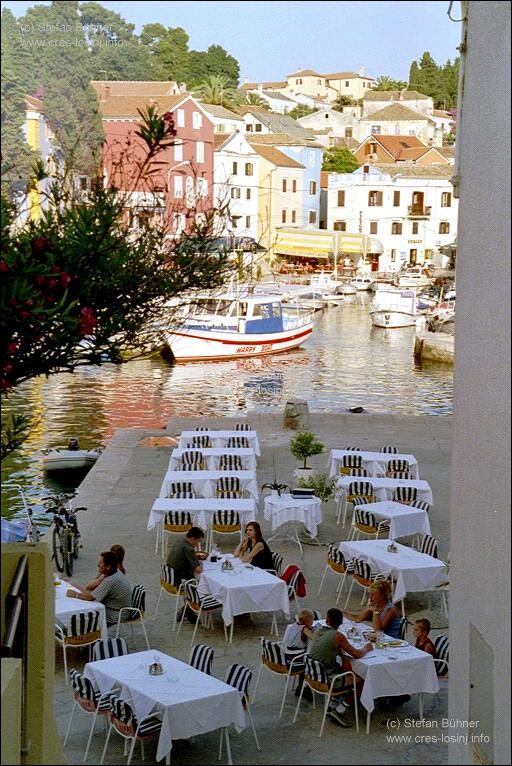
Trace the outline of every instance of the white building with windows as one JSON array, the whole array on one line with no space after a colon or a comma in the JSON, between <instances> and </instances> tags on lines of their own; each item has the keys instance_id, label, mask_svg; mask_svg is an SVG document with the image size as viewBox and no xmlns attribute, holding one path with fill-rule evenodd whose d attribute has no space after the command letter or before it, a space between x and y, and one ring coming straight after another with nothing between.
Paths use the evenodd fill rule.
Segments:
<instances>
[{"instance_id":1,"label":"white building with windows","mask_svg":"<svg viewBox=\"0 0 512 766\"><path fill-rule=\"evenodd\" d=\"M357 232L377 238L382 242L384 249L382 254L369 257L372 270L383 272L397 272L403 264L422 264L427 261L436 265L443 265L440 248L453 242L457 232L458 201L454 197L450 179L454 169L447 165L427 166L380 164L371 166L366 164L350 174L330 173L327 190L327 229Z\"/></svg>"},{"instance_id":2,"label":"white building with windows","mask_svg":"<svg viewBox=\"0 0 512 766\"><path fill-rule=\"evenodd\" d=\"M259 193L258 184L260 157L241 132L228 135L214 135L214 203L217 210L221 211L219 236L236 236L258 238L258 215Z\"/></svg>"}]
</instances>

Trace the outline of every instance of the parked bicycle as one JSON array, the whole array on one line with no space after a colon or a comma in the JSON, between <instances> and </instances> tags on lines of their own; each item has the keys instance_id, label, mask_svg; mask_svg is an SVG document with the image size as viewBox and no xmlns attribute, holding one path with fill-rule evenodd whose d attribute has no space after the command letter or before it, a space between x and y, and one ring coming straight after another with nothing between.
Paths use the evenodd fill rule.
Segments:
<instances>
[{"instance_id":1,"label":"parked bicycle","mask_svg":"<svg viewBox=\"0 0 512 766\"><path fill-rule=\"evenodd\" d=\"M62 494L55 497L47 498L46 502L51 504L45 512L53 514L52 547L52 556L59 572L66 571L67 575L71 577L73 573L73 562L78 556L79 548L81 547L76 515L80 510L86 510L85 507L72 508L72 502L73 494Z\"/></svg>"},{"instance_id":2,"label":"parked bicycle","mask_svg":"<svg viewBox=\"0 0 512 766\"><path fill-rule=\"evenodd\" d=\"M29 505L23 488L19 484L14 484L10 486L19 492L22 501L25 517L23 520L19 519L15 519L10 522L11 532L15 540L29 543L35 545L40 539L40 532L33 520L33 514L32 509Z\"/></svg>"}]
</instances>

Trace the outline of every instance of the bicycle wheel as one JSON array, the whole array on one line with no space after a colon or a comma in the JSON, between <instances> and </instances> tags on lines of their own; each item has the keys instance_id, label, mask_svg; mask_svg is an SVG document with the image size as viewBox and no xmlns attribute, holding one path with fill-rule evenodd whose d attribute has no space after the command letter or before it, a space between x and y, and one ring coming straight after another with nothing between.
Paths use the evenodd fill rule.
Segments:
<instances>
[{"instance_id":1,"label":"bicycle wheel","mask_svg":"<svg viewBox=\"0 0 512 766\"><path fill-rule=\"evenodd\" d=\"M76 559L78 558L80 546L80 534L76 528L73 534L73 558Z\"/></svg>"},{"instance_id":2,"label":"bicycle wheel","mask_svg":"<svg viewBox=\"0 0 512 766\"><path fill-rule=\"evenodd\" d=\"M52 534L52 543L53 557L58 571L61 572L64 570L64 555L62 531L58 527L54 526Z\"/></svg>"},{"instance_id":3,"label":"bicycle wheel","mask_svg":"<svg viewBox=\"0 0 512 766\"><path fill-rule=\"evenodd\" d=\"M64 534L63 546L64 558L64 563L66 572L69 577L73 576L73 548L74 534L71 530L67 529Z\"/></svg>"}]
</instances>

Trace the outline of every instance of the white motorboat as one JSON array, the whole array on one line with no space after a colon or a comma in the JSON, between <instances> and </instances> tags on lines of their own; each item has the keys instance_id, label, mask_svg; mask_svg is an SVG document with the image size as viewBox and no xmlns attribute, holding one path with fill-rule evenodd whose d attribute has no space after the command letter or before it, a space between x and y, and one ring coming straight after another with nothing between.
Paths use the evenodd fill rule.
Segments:
<instances>
[{"instance_id":1,"label":"white motorboat","mask_svg":"<svg viewBox=\"0 0 512 766\"><path fill-rule=\"evenodd\" d=\"M357 288L349 282L343 282L337 289L336 291L345 296L349 296L357 294Z\"/></svg>"},{"instance_id":2,"label":"white motorboat","mask_svg":"<svg viewBox=\"0 0 512 766\"><path fill-rule=\"evenodd\" d=\"M398 287L402 288L415 287L424 287L429 285L432 283L432 279L427 269L420 266L415 266L407 269L396 276L393 283Z\"/></svg>"},{"instance_id":3,"label":"white motorboat","mask_svg":"<svg viewBox=\"0 0 512 766\"><path fill-rule=\"evenodd\" d=\"M236 292L202 294L192 298L184 307L181 319L174 319L171 326L164 333L166 342L176 361L212 360L258 356L276 353L298 347L311 335L313 328L313 312L302 310L298 304L284 306L282 294L253 294Z\"/></svg>"},{"instance_id":4,"label":"white motorboat","mask_svg":"<svg viewBox=\"0 0 512 766\"><path fill-rule=\"evenodd\" d=\"M349 283L359 291L365 291L369 290L375 281L374 278L367 275L361 275L353 277Z\"/></svg>"},{"instance_id":5,"label":"white motorboat","mask_svg":"<svg viewBox=\"0 0 512 766\"><path fill-rule=\"evenodd\" d=\"M412 326L416 324L416 294L414 290L401 290L389 287L379 287L375 294L369 313L373 325L378 327L395 328Z\"/></svg>"},{"instance_id":6,"label":"white motorboat","mask_svg":"<svg viewBox=\"0 0 512 766\"><path fill-rule=\"evenodd\" d=\"M92 467L98 458L102 451L101 447L88 450L79 448L78 440L73 437L69 441L68 448L50 448L43 450L43 467L44 471L61 471L71 469L86 469Z\"/></svg>"}]
</instances>

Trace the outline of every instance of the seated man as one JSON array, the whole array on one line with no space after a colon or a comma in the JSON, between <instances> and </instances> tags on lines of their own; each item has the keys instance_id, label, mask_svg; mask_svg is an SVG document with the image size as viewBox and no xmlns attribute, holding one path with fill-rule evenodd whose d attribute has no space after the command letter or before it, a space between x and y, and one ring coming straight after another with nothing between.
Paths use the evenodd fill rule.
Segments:
<instances>
[{"instance_id":1,"label":"seated man","mask_svg":"<svg viewBox=\"0 0 512 766\"><path fill-rule=\"evenodd\" d=\"M314 634L308 652L310 657L322 663L329 679L335 675L352 669L351 668L346 655L356 658L361 658L373 650L372 644L368 642L362 649L356 649L338 629L343 622L343 615L340 609L332 608L327 611L326 620L326 625L319 628ZM331 701L328 716L344 727L351 727L350 723L344 715L348 706L342 702ZM361 679L356 675L356 683L358 694L362 683ZM340 679L340 688L345 687L344 679Z\"/></svg>"},{"instance_id":2,"label":"seated man","mask_svg":"<svg viewBox=\"0 0 512 766\"><path fill-rule=\"evenodd\" d=\"M66 596L91 601L98 601L105 605L107 626L117 625L120 608L131 607L132 588L127 577L118 569L118 559L115 553L111 551L105 551L100 554L98 562L99 582L97 586L91 590L84 588L77 591L71 589L67 591Z\"/></svg>"},{"instance_id":3,"label":"seated man","mask_svg":"<svg viewBox=\"0 0 512 766\"><path fill-rule=\"evenodd\" d=\"M201 562L207 558L208 553L198 552L195 550L204 537L204 533L202 529L198 527L192 527L184 537L179 538L172 543L166 561L167 565L173 568L175 579L175 584L178 585L182 582L195 578L199 578L203 568ZM186 616L189 621L195 623L197 618L190 609L187 609ZM180 620L183 614L183 609L177 614L177 619Z\"/></svg>"}]
</instances>

